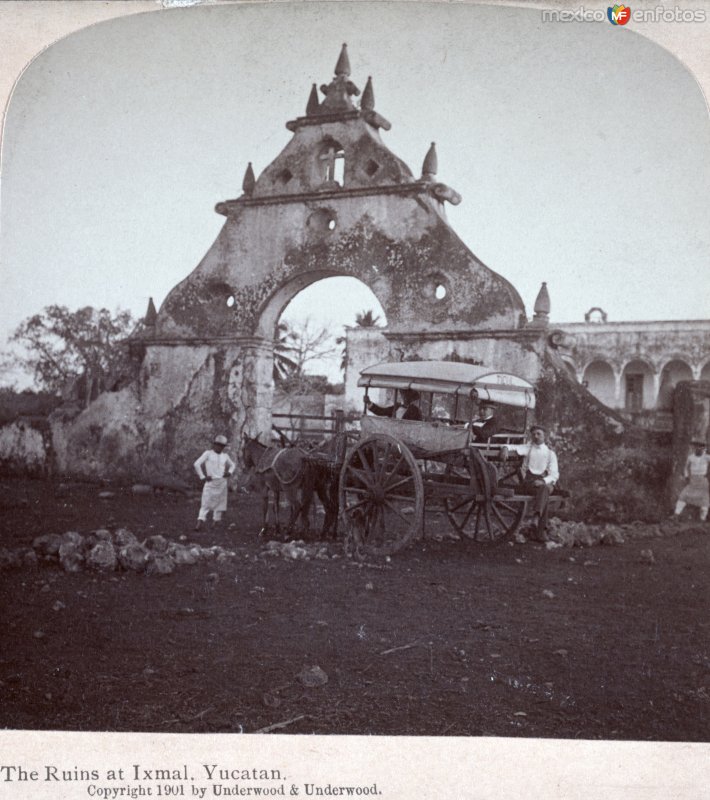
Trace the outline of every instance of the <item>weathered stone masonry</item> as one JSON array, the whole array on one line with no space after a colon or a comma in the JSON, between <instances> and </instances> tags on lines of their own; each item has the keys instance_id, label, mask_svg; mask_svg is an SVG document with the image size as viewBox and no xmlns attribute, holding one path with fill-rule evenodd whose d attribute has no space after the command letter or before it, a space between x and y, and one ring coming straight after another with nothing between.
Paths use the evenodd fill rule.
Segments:
<instances>
[{"instance_id":1,"label":"weathered stone masonry","mask_svg":"<svg viewBox=\"0 0 710 800\"><path fill-rule=\"evenodd\" d=\"M323 100L312 90L305 115L287 124L294 137L257 179L248 165L241 197L216 205L227 220L218 238L194 271L171 291L156 316L140 335L144 353L138 378L120 393L103 396L65 429L58 455L61 469L84 473L152 475L185 471L191 457L218 428L234 439L245 429L253 433L270 429L272 346L275 325L289 300L311 283L330 276L354 276L371 288L387 314L389 353L395 359L415 352L419 358L438 357L452 336L467 340L466 350L500 366L499 353L535 380L544 346L544 331L527 328L524 304L512 285L480 262L447 224L444 203L461 201L456 191L438 181L435 145L429 147L419 179L382 141L381 132L391 125L375 111L372 83L369 79L358 108L353 100L360 92L351 80L347 51L344 46L331 83L321 88Z\"/></svg>"},{"instance_id":2,"label":"weathered stone masonry","mask_svg":"<svg viewBox=\"0 0 710 800\"><path fill-rule=\"evenodd\" d=\"M439 180L436 147L429 146L419 178L383 144L382 133L391 126L376 110L371 78L361 94L351 79L347 51L344 45L332 80L318 92L313 85L304 115L286 124L293 136L281 153L257 178L249 163L239 198L218 203L216 210L227 218L219 235L197 268L171 291L156 314L152 306L141 331L130 342L136 365L135 378L119 391L103 394L81 413L56 412L51 419L53 463L58 472L93 477L158 480L190 475L191 462L218 429L237 443L242 432L269 431L271 424L273 337L280 314L294 296L310 284L331 276L353 276L369 286L380 302L389 321L385 336L387 358L459 358L514 372L545 388L540 414L564 440L562 449L572 453L589 446L589 432L606 437L601 446L617 447L625 434L625 422L598 404L591 423L577 413L575 424L559 423L570 390L556 335L548 326L550 303L544 284L529 321L517 290L472 254L447 223L445 203L460 203L457 192ZM579 387L573 407L580 413L593 399Z\"/></svg>"}]
</instances>

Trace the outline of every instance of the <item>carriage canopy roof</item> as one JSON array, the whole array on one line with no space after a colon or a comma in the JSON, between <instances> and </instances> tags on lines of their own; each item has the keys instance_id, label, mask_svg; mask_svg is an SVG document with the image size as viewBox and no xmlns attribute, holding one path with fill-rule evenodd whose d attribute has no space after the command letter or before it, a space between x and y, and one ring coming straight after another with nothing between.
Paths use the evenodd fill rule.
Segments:
<instances>
[{"instance_id":1,"label":"carriage canopy roof","mask_svg":"<svg viewBox=\"0 0 710 800\"><path fill-rule=\"evenodd\" d=\"M534 388L530 382L511 374L493 371L488 367L457 362L441 361L414 361L407 362L382 363L363 369L357 386L364 387L402 389L460 395L517 407L533 409L535 405Z\"/></svg>"}]
</instances>

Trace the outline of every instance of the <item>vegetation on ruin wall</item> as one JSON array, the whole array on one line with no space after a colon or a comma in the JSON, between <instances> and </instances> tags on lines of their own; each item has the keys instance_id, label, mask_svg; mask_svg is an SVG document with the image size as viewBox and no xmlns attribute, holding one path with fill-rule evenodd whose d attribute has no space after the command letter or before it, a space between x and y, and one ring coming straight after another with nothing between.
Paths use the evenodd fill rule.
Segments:
<instances>
[{"instance_id":1,"label":"vegetation on ruin wall","mask_svg":"<svg viewBox=\"0 0 710 800\"><path fill-rule=\"evenodd\" d=\"M575 519L594 522L656 521L668 514L669 504L667 485L671 470L671 443L669 434L658 434L633 426L598 401L568 376L563 366L555 364L551 357L547 362L537 389L538 403L536 417L549 428L551 442L559 457L561 473L561 486L571 492L568 515Z\"/></svg>"},{"instance_id":2,"label":"vegetation on ruin wall","mask_svg":"<svg viewBox=\"0 0 710 800\"><path fill-rule=\"evenodd\" d=\"M11 422L21 417L38 417L45 418L60 404L60 399L54 394L46 392L36 392L29 390L24 390L20 392L8 387L0 387L0 425Z\"/></svg>"}]
</instances>

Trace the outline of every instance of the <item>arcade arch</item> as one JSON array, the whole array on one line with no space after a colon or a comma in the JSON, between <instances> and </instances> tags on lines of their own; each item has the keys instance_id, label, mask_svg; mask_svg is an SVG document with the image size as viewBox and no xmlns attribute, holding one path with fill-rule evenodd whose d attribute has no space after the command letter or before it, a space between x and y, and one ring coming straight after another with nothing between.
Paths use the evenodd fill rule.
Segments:
<instances>
[{"instance_id":1,"label":"arcade arch","mask_svg":"<svg viewBox=\"0 0 710 800\"><path fill-rule=\"evenodd\" d=\"M634 359L626 364L623 370L621 389L624 409L629 412L640 412L654 407L657 394L653 369L648 363L640 359Z\"/></svg>"},{"instance_id":2,"label":"arcade arch","mask_svg":"<svg viewBox=\"0 0 710 800\"><path fill-rule=\"evenodd\" d=\"M673 390L678 382L683 381L689 381L693 379L693 371L686 361L678 358L672 360L665 364L660 374L660 386L656 405L657 409L666 411L672 409Z\"/></svg>"},{"instance_id":3,"label":"arcade arch","mask_svg":"<svg viewBox=\"0 0 710 800\"><path fill-rule=\"evenodd\" d=\"M604 404L611 407L615 407L616 387L616 383L613 369L608 363L602 360L595 360L586 367L583 374L583 383L591 394Z\"/></svg>"}]
</instances>

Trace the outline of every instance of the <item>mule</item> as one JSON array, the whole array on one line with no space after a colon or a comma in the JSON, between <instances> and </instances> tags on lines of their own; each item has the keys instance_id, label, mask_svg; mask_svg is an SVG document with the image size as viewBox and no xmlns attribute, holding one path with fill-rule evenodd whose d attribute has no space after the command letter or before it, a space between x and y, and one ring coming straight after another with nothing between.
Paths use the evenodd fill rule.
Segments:
<instances>
[{"instance_id":1,"label":"mule","mask_svg":"<svg viewBox=\"0 0 710 800\"><path fill-rule=\"evenodd\" d=\"M277 535L281 533L280 500L282 494L286 495L290 511L287 529L289 536L300 521L303 530L308 528L308 518L313 495L317 493L326 511L321 535L332 529L334 535L337 522L337 490L333 492L332 481L327 465L310 458L308 452L301 448L292 446L285 448L264 445L257 439L244 434L242 457L245 467L252 472L258 483L262 496L262 528L259 534L268 534L273 529ZM272 508L275 525L270 524L269 513Z\"/></svg>"}]
</instances>

